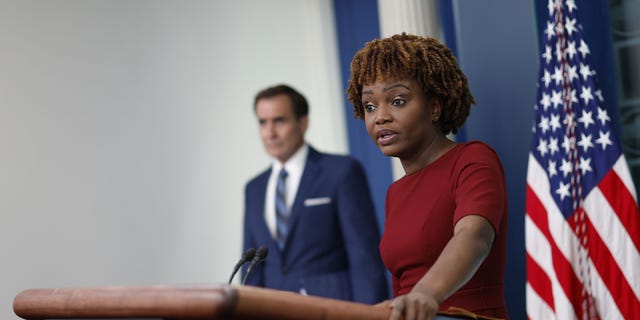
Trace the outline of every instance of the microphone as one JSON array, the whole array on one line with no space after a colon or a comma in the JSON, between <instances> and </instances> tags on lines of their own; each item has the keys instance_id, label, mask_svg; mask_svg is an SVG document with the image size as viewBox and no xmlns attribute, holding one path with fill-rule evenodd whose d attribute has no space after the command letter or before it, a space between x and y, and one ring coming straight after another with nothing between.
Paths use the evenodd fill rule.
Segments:
<instances>
[{"instance_id":1,"label":"microphone","mask_svg":"<svg viewBox=\"0 0 640 320\"><path fill-rule=\"evenodd\" d=\"M268 248L264 246L260 246L257 250L248 268L244 278L242 282L242 285L244 285L250 275L253 271L256 265L260 262L264 260L268 254Z\"/></svg>"},{"instance_id":2,"label":"microphone","mask_svg":"<svg viewBox=\"0 0 640 320\"><path fill-rule=\"evenodd\" d=\"M232 281L239 268L247 262L250 261L254 258L256 251L254 248L248 248L242 255L240 259L235 266L234 265L233 271L229 280L229 285Z\"/></svg>"}]
</instances>

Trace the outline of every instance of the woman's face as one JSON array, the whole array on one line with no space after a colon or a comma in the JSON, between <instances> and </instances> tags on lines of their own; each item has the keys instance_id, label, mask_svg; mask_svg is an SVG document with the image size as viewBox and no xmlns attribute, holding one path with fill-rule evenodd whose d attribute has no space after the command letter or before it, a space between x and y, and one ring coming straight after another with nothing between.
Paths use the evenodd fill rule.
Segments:
<instances>
[{"instance_id":1,"label":"woman's face","mask_svg":"<svg viewBox=\"0 0 640 320\"><path fill-rule=\"evenodd\" d=\"M371 138L385 155L406 159L411 159L416 157L426 150L438 133L439 129L434 126L433 119L440 114L439 106L428 99L417 81L411 78L407 78L396 81L378 81L374 83L364 85L362 93L362 104L364 108L364 119L367 131Z\"/></svg>"}]
</instances>

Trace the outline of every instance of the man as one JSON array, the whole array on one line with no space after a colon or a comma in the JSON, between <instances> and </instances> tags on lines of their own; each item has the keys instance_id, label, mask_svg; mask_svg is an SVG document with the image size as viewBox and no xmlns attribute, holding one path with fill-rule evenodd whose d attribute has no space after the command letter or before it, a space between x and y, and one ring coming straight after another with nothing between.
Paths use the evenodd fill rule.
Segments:
<instances>
[{"instance_id":1,"label":"man","mask_svg":"<svg viewBox=\"0 0 640 320\"><path fill-rule=\"evenodd\" d=\"M254 109L259 125L259 131L265 150L273 159L272 166L247 183L245 194L244 249L266 246L270 251L265 261L257 265L245 284L371 304L379 302L389 298L385 275L378 248L380 237L370 193L363 169L357 161L349 157L321 153L305 143L304 137L308 124L308 105L305 97L287 85L279 85L265 89L257 94L254 101ZM246 267L243 271L243 279L246 274Z\"/></svg>"}]
</instances>

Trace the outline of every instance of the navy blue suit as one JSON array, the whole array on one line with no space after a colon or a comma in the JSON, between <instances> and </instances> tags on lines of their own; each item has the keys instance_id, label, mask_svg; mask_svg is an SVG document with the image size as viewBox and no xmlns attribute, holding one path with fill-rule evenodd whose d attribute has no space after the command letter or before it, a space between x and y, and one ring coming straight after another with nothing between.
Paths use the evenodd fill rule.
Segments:
<instances>
[{"instance_id":1,"label":"navy blue suit","mask_svg":"<svg viewBox=\"0 0 640 320\"><path fill-rule=\"evenodd\" d=\"M259 264L245 284L289 291L302 292L312 295L372 304L388 299L389 293L378 247L380 239L374 208L364 172L360 163L350 157L320 153L310 147L305 166L291 211L288 236L283 250L279 249L278 245L271 235L264 219L265 195L271 169L264 171L246 184L245 195L244 248L263 246L269 247L269 253L265 261Z\"/></svg>"}]
</instances>

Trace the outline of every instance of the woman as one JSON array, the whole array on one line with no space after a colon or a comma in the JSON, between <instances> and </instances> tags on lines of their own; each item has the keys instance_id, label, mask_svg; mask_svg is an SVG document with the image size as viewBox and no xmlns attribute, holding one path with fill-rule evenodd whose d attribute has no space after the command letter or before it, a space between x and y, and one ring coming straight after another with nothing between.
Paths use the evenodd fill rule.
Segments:
<instances>
[{"instance_id":1,"label":"woman","mask_svg":"<svg viewBox=\"0 0 640 320\"><path fill-rule=\"evenodd\" d=\"M481 316L507 318L503 279L505 262L507 227L507 199L503 168L496 153L487 145L479 141L457 143L447 138L447 134L454 133L463 125L470 111L470 105L475 102L469 90L467 81L450 50L435 39L403 34L369 42L354 56L351 66L351 77L347 91L356 117L364 120L368 134L385 155L399 158L406 175L392 184L387 192L385 229L380 245L383 261L391 273L394 299L388 302L392 308L391 319L433 319L438 311L445 311L452 307L462 308Z\"/></svg>"}]
</instances>

